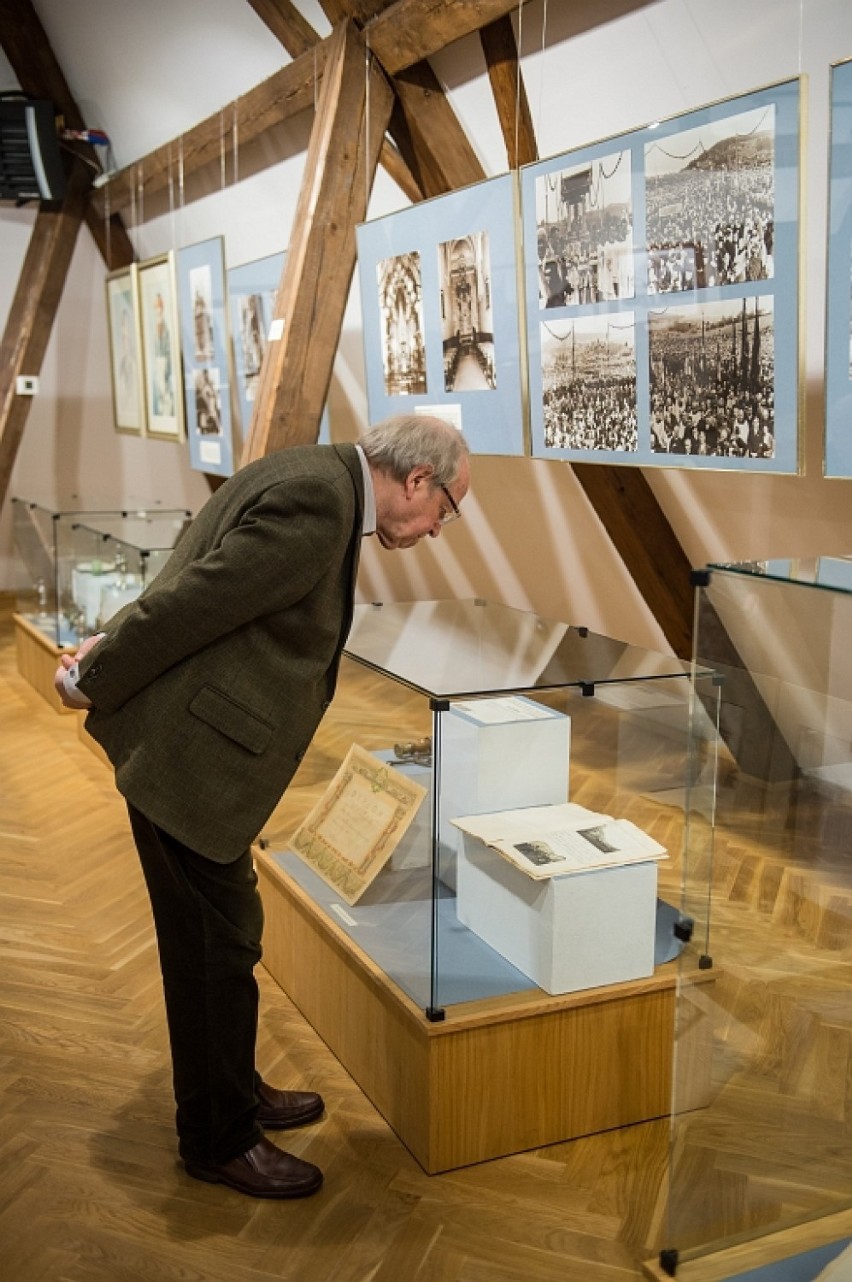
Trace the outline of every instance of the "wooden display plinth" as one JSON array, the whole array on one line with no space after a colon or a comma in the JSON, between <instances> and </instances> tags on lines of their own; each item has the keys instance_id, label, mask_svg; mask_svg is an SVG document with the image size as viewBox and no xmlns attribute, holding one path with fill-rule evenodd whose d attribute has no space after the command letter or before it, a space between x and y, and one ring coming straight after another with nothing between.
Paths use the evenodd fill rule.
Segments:
<instances>
[{"instance_id":1,"label":"wooden display plinth","mask_svg":"<svg viewBox=\"0 0 852 1282\"><path fill-rule=\"evenodd\" d=\"M318 907L265 851L254 852L265 911L264 965L309 1021L427 1173L431 1174L670 1114L676 977L671 970L643 979L556 997L536 991L447 1007L445 1020L434 1024ZM678 1042L679 1110L706 1104L710 1087L710 1021L701 1011Z\"/></svg>"},{"instance_id":2,"label":"wooden display plinth","mask_svg":"<svg viewBox=\"0 0 852 1282\"><path fill-rule=\"evenodd\" d=\"M13 616L15 631L17 667L20 675L44 698L57 713L65 713L72 711L61 704L54 688L54 677L61 655L75 652L76 647L59 647L38 628L16 612Z\"/></svg>"}]
</instances>

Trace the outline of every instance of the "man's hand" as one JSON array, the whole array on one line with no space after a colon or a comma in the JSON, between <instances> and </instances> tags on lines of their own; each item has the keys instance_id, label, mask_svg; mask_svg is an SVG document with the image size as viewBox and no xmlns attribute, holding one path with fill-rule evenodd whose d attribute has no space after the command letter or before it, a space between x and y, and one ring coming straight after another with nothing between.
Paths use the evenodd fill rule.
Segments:
<instances>
[{"instance_id":1,"label":"man's hand","mask_svg":"<svg viewBox=\"0 0 852 1282\"><path fill-rule=\"evenodd\" d=\"M65 707L76 710L89 708L93 705L86 695L76 690L74 683L76 678L78 661L102 639L103 632L84 640L79 646L75 655L63 654L54 676L54 685L61 702ZM69 685L66 674L73 672L73 676Z\"/></svg>"}]
</instances>

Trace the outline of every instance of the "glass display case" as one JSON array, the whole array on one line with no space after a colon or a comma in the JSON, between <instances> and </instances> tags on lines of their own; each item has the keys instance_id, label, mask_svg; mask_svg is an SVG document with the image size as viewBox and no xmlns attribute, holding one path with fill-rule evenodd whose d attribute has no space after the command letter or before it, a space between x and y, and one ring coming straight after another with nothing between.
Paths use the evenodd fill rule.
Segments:
<instances>
[{"instance_id":1,"label":"glass display case","mask_svg":"<svg viewBox=\"0 0 852 1282\"><path fill-rule=\"evenodd\" d=\"M661 1266L665 1275L690 1277L689 1263L746 1242L769 1258L797 1254L791 1239L816 1245L824 1228L828 1241L843 1235L830 1227L852 1204L852 998L849 985L852 933L852 557L825 557L711 565L696 575L695 661L701 672L713 671L718 700L710 716L697 682L680 908L695 923L692 937L678 958L679 986L668 1199ZM682 1039L700 1015L712 1030L711 1077L706 1108L689 1114L679 1106L690 1086ZM701 983L712 964L714 984Z\"/></svg>"},{"instance_id":2,"label":"glass display case","mask_svg":"<svg viewBox=\"0 0 852 1282\"><path fill-rule=\"evenodd\" d=\"M27 584L18 594L17 614L57 647L72 647L94 631L122 605L138 596L144 586L159 572L191 515L188 510L162 509L99 511L59 511L19 498L12 499L15 546L26 570Z\"/></svg>"},{"instance_id":3,"label":"glass display case","mask_svg":"<svg viewBox=\"0 0 852 1282\"><path fill-rule=\"evenodd\" d=\"M428 1170L550 1141L668 1113L673 1008L657 1002L674 992L677 954L690 927L678 907L690 719L689 665L567 624L480 600L357 605L335 698L305 759L263 834L260 868L267 911L267 965L408 1144L407 1135L384 1091L354 1064L362 1048L347 1051L339 1014L312 1009L315 993L301 992L300 967L320 936L325 943L309 968L328 965L327 944L347 961L356 956L368 983L410 1021L415 1042L424 1028L505 1028L513 1056L529 1031L528 1061L512 1089L530 1072L530 1105L542 1114L544 1093L558 1083L552 1128L439 1158L409 1145ZM605 1010L611 997L611 1025L589 1031L602 1058L619 1064L635 1031L637 1078L596 1085L575 1080L569 1108L564 1097L573 1074L590 1061L584 1050L571 1065L554 1060L551 1079L534 1032L511 1026L517 1016L577 1016L590 1002ZM290 941L307 917L314 925L303 949ZM505 830L481 833L480 824L496 813ZM286 931L275 929L281 898L288 900ZM456 1078L445 1099L466 1097ZM412 1050L407 1045L403 1073L412 1074ZM436 1131L450 1136L454 1123L446 1117ZM583 1117L567 1115L582 1099ZM401 814L408 827L393 833Z\"/></svg>"}]
</instances>

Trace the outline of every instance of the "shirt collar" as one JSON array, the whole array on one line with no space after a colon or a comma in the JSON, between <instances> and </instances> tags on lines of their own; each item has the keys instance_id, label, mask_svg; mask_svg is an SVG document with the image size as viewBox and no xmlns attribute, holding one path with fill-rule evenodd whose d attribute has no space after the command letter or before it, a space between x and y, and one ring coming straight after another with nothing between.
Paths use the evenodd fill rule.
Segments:
<instances>
[{"instance_id":1,"label":"shirt collar","mask_svg":"<svg viewBox=\"0 0 852 1282\"><path fill-rule=\"evenodd\" d=\"M356 443L355 447L358 454L362 470L364 483L364 512L362 530L362 537L375 534L377 526L377 520L375 494L372 476L363 448Z\"/></svg>"}]
</instances>

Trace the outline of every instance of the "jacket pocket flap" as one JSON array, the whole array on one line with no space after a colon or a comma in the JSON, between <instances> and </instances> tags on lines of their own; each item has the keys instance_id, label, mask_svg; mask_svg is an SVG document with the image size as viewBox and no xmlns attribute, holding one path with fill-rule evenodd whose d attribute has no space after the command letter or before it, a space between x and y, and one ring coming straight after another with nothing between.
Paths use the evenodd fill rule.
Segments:
<instances>
[{"instance_id":1,"label":"jacket pocket flap","mask_svg":"<svg viewBox=\"0 0 852 1282\"><path fill-rule=\"evenodd\" d=\"M201 720L254 754L259 755L266 749L273 734L273 726L217 688L208 685L201 688L189 705L190 712Z\"/></svg>"}]
</instances>

